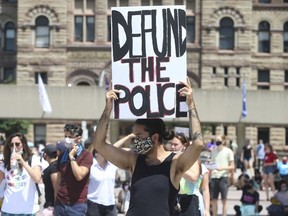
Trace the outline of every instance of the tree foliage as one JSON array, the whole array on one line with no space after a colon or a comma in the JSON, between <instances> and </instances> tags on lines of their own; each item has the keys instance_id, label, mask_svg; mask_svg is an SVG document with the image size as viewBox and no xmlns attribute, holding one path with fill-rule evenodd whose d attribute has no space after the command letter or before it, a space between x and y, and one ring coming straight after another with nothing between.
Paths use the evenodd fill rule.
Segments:
<instances>
[{"instance_id":1,"label":"tree foliage","mask_svg":"<svg viewBox=\"0 0 288 216\"><path fill-rule=\"evenodd\" d=\"M6 138L11 134L16 132L20 132L24 134L26 134L29 126L30 122L26 120L20 120L10 119L6 119L4 120L0 120L0 132L5 134Z\"/></svg>"}]
</instances>

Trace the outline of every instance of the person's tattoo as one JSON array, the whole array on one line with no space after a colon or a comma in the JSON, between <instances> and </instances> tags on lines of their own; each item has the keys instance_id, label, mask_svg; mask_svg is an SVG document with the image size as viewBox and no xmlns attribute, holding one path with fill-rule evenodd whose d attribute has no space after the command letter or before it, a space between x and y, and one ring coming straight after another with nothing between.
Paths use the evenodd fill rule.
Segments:
<instances>
[{"instance_id":1,"label":"person's tattoo","mask_svg":"<svg viewBox=\"0 0 288 216\"><path fill-rule=\"evenodd\" d=\"M203 140L202 133L200 131L196 131L193 135L192 137L192 141L194 141L198 139Z\"/></svg>"}]
</instances>

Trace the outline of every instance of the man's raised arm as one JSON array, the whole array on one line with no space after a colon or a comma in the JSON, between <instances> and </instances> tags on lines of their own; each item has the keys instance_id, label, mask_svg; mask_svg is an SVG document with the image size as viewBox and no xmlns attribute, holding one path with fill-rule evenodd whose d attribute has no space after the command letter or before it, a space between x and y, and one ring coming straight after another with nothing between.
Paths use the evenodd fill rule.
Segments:
<instances>
[{"instance_id":1,"label":"man's raised arm","mask_svg":"<svg viewBox=\"0 0 288 216\"><path fill-rule=\"evenodd\" d=\"M117 93L120 93L116 90L109 90L106 94L106 105L97 126L96 130L93 135L92 144L96 151L100 153L103 157L118 167L122 169L125 169L132 170L133 167L136 160L136 156L133 152L129 152L122 149L116 147L106 142L106 138L109 124L111 112L113 107L113 101L118 99Z\"/></svg>"}]
</instances>

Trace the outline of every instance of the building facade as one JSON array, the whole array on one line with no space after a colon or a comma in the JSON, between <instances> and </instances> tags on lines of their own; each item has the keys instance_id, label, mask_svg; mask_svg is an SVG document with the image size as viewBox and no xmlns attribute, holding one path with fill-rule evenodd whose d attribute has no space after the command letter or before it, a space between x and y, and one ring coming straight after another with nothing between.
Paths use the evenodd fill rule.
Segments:
<instances>
[{"instance_id":1,"label":"building facade","mask_svg":"<svg viewBox=\"0 0 288 216\"><path fill-rule=\"evenodd\" d=\"M69 0L63 1L45 0L0 0L0 78L1 100L9 103L9 99L16 98L17 103L26 105L21 110L3 106L0 119L27 118L31 121L28 134L29 139L35 143L44 142L52 143L62 138L62 128L65 122L74 122L87 124L88 130L96 125L104 105L104 93L101 75L111 78L111 7L124 6L171 5L185 5L187 18L187 74L190 79L198 97L211 98L210 102L200 99L200 115L207 140L217 134L224 133L231 140L238 140L242 145L248 138L254 145L261 139L272 144L276 150L283 151L288 149L288 115L285 109L288 103L288 0L126 0ZM28 97L37 96L34 92L38 82L38 73L47 85L48 94L52 99L53 114L42 116L36 100ZM130 130L132 122L124 121L113 121L111 125L111 139L115 140ZM241 119L241 86L245 79L248 92L248 116ZM168 126L188 126L187 121L171 121ZM234 98L240 96L239 102Z\"/></svg>"}]
</instances>

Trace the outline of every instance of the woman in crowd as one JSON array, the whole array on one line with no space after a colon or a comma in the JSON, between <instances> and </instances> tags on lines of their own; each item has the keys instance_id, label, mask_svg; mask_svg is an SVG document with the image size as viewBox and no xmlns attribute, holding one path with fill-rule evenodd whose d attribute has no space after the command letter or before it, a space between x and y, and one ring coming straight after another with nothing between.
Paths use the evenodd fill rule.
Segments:
<instances>
[{"instance_id":1,"label":"woman in crowd","mask_svg":"<svg viewBox=\"0 0 288 216\"><path fill-rule=\"evenodd\" d=\"M265 147L265 156L263 166L263 171L264 185L266 192L267 201L269 201L269 185L271 188L274 195L275 192L274 177L274 173L276 164L276 160L277 158L275 154L271 145L267 144Z\"/></svg>"},{"instance_id":2,"label":"woman in crowd","mask_svg":"<svg viewBox=\"0 0 288 216\"><path fill-rule=\"evenodd\" d=\"M244 165L244 168L247 173L251 179L252 178L254 177L253 165L254 159L254 152L252 147L249 141L248 141L246 145L244 146L242 151L241 154L241 161Z\"/></svg>"},{"instance_id":3,"label":"woman in crowd","mask_svg":"<svg viewBox=\"0 0 288 216\"><path fill-rule=\"evenodd\" d=\"M17 215L26 216L24 215L34 216L39 210L38 198L38 194L37 189L35 183L39 183L41 179L41 173L40 162L39 157L33 155L30 149L27 144L27 139L23 134L19 133L15 133L10 135L6 141L4 149L4 162L0 168L0 182L5 178L6 184L4 195L4 199L1 211L2 216L7 216L12 214ZM29 161L31 161L31 166L29 165Z\"/></svg>"},{"instance_id":4,"label":"woman in crowd","mask_svg":"<svg viewBox=\"0 0 288 216\"><path fill-rule=\"evenodd\" d=\"M208 216L210 215L209 211L210 203L209 186L209 182L208 171L206 167L198 161L183 175L183 177L180 182L180 189L178 197L178 201L180 206L179 212L177 214L180 216L190 215L197 216L203 215ZM172 151L177 153L182 152L189 146L189 140L183 133L179 133L168 143L170 143ZM203 203L203 197L200 191L203 189L204 199Z\"/></svg>"},{"instance_id":5,"label":"woman in crowd","mask_svg":"<svg viewBox=\"0 0 288 216\"><path fill-rule=\"evenodd\" d=\"M118 211L117 210L115 202L115 197L114 193L115 181L117 167L112 164L101 156L95 149L92 150L93 158L93 163L90 170L90 177L88 187L88 206L86 216L117 216ZM92 145L90 148L92 149Z\"/></svg>"}]
</instances>

